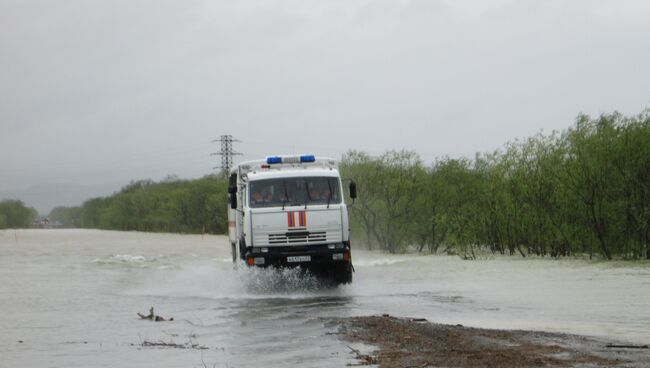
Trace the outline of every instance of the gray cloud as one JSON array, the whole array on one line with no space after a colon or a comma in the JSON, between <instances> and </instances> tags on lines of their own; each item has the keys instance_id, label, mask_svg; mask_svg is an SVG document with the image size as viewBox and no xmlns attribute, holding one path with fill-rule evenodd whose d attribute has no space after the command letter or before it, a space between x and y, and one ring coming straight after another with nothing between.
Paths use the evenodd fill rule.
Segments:
<instances>
[{"instance_id":1,"label":"gray cloud","mask_svg":"<svg viewBox=\"0 0 650 368\"><path fill-rule=\"evenodd\" d=\"M185 178L208 174L218 161L208 155L219 147L209 141L228 132L244 141L237 147L250 158L281 152L299 151L338 156L350 147L375 153L394 148L416 149L427 161L438 155L472 156L475 151L491 151L511 139L569 126L578 112L597 114L617 109L625 113L637 113L650 102L650 5L644 1L441 1L141 1L0 1L0 138L0 191L43 183L73 183L87 185L141 178L160 178L173 173Z\"/></svg>"}]
</instances>

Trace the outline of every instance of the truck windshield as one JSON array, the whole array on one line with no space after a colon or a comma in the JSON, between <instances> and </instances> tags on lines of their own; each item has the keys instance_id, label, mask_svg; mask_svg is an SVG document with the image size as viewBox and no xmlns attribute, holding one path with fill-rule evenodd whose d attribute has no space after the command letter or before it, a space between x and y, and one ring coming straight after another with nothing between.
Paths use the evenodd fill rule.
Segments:
<instances>
[{"instance_id":1,"label":"truck windshield","mask_svg":"<svg viewBox=\"0 0 650 368\"><path fill-rule=\"evenodd\" d=\"M259 180L250 182L250 207L275 207L305 205L340 204L341 200L339 179L332 177L297 177L295 178L290 178Z\"/></svg>"}]
</instances>

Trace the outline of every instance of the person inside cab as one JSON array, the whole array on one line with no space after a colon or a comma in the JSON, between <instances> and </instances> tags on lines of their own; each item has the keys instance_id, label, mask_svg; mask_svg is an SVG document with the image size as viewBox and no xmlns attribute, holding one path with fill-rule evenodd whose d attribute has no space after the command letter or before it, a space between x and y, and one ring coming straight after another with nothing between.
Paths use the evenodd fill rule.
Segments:
<instances>
[{"instance_id":1,"label":"person inside cab","mask_svg":"<svg viewBox=\"0 0 650 368\"><path fill-rule=\"evenodd\" d=\"M331 192L329 188L327 186L323 188L320 194L321 198L321 200L326 201L326 202L331 199L330 196L331 196Z\"/></svg>"},{"instance_id":2,"label":"person inside cab","mask_svg":"<svg viewBox=\"0 0 650 368\"><path fill-rule=\"evenodd\" d=\"M272 193L271 195L272 188L268 185L260 187L259 185L255 186L251 194L251 200L254 205L268 205L272 200Z\"/></svg>"},{"instance_id":3,"label":"person inside cab","mask_svg":"<svg viewBox=\"0 0 650 368\"><path fill-rule=\"evenodd\" d=\"M272 191L271 189L273 188L265 188L265 189L262 193L262 199L264 203L271 203L273 200L273 196L271 192Z\"/></svg>"},{"instance_id":4,"label":"person inside cab","mask_svg":"<svg viewBox=\"0 0 650 368\"><path fill-rule=\"evenodd\" d=\"M309 199L313 201L320 201L321 197L321 194L319 189L315 183L308 183L310 184L309 195Z\"/></svg>"},{"instance_id":5,"label":"person inside cab","mask_svg":"<svg viewBox=\"0 0 650 368\"><path fill-rule=\"evenodd\" d=\"M271 202L277 205L287 201L284 188L282 182L277 182L271 186L270 195L271 195L270 202Z\"/></svg>"},{"instance_id":6,"label":"person inside cab","mask_svg":"<svg viewBox=\"0 0 650 368\"><path fill-rule=\"evenodd\" d=\"M330 196L330 192L327 181L321 179L317 179L309 183L309 189L310 187L309 194L310 200L321 204L326 203Z\"/></svg>"},{"instance_id":7,"label":"person inside cab","mask_svg":"<svg viewBox=\"0 0 650 368\"><path fill-rule=\"evenodd\" d=\"M256 190L253 191L251 197L254 205L255 204L261 204L263 201L263 197L262 192L256 189Z\"/></svg>"}]
</instances>

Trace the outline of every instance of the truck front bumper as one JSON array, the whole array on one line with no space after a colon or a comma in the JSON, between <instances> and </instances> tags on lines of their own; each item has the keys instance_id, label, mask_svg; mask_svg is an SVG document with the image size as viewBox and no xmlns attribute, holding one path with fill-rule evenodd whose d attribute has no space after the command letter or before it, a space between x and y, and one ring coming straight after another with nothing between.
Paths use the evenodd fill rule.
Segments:
<instances>
[{"instance_id":1,"label":"truck front bumper","mask_svg":"<svg viewBox=\"0 0 650 368\"><path fill-rule=\"evenodd\" d=\"M351 263L351 255L349 242L342 243L311 245L280 246L264 247L251 247L247 248L245 256L246 264L250 266L269 267L267 266L284 267L294 267L299 266L311 268L316 268L347 264Z\"/></svg>"}]
</instances>

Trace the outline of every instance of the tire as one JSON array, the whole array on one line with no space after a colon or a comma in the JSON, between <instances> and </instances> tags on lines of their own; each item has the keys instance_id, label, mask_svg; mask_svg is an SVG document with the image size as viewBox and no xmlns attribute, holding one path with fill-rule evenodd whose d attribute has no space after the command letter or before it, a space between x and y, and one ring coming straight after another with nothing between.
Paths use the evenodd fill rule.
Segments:
<instances>
[{"instance_id":1,"label":"tire","mask_svg":"<svg viewBox=\"0 0 650 368\"><path fill-rule=\"evenodd\" d=\"M353 269L351 264L347 263L341 267L337 267L333 275L334 281L338 284L351 284L353 277Z\"/></svg>"}]
</instances>

